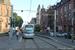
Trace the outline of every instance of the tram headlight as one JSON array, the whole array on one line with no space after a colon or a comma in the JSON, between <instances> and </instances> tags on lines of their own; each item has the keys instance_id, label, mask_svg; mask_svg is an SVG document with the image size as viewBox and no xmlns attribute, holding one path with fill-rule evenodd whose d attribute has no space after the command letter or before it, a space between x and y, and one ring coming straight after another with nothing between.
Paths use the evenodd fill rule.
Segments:
<instances>
[{"instance_id":1,"label":"tram headlight","mask_svg":"<svg viewBox=\"0 0 75 50\"><path fill-rule=\"evenodd\" d=\"M34 35L33 32L31 35L35 36Z\"/></svg>"},{"instance_id":2,"label":"tram headlight","mask_svg":"<svg viewBox=\"0 0 75 50\"><path fill-rule=\"evenodd\" d=\"M29 34L25 34L25 36L27 35Z\"/></svg>"}]
</instances>

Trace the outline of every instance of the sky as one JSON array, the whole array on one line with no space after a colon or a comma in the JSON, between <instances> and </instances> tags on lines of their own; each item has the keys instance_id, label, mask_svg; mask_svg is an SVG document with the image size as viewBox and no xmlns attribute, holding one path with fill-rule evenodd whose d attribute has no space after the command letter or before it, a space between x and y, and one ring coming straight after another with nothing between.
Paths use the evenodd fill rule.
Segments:
<instances>
[{"instance_id":1,"label":"sky","mask_svg":"<svg viewBox=\"0 0 75 50\"><path fill-rule=\"evenodd\" d=\"M13 12L15 12L19 15L17 16L21 16L25 24L25 21L30 22L32 18L35 18L36 16L36 14L39 3L41 7L41 9L43 4L46 9L49 5L53 5L57 3L58 2L60 2L60 0L10 0L10 1L13 6ZM30 10L30 8L31 6L31 10L32 10L36 11L36 12L32 12L30 13L29 11L25 11L21 12L22 11L16 11L19 10ZM30 4L31 4L32 5L30 5Z\"/></svg>"}]
</instances>

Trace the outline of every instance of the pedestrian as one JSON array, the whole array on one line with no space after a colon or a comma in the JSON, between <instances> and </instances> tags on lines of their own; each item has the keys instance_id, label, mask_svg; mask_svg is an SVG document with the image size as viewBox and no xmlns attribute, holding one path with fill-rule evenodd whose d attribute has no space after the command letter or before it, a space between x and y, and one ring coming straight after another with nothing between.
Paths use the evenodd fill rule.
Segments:
<instances>
[{"instance_id":1,"label":"pedestrian","mask_svg":"<svg viewBox=\"0 0 75 50\"><path fill-rule=\"evenodd\" d=\"M18 29L16 33L17 41L18 39L19 33Z\"/></svg>"},{"instance_id":2,"label":"pedestrian","mask_svg":"<svg viewBox=\"0 0 75 50\"><path fill-rule=\"evenodd\" d=\"M11 34L9 30L8 34L9 46L10 44L10 40Z\"/></svg>"},{"instance_id":3,"label":"pedestrian","mask_svg":"<svg viewBox=\"0 0 75 50\"><path fill-rule=\"evenodd\" d=\"M8 33L8 39L9 41L10 34L10 30Z\"/></svg>"},{"instance_id":4,"label":"pedestrian","mask_svg":"<svg viewBox=\"0 0 75 50\"><path fill-rule=\"evenodd\" d=\"M11 34L9 30L8 35L8 41L11 37Z\"/></svg>"}]
</instances>

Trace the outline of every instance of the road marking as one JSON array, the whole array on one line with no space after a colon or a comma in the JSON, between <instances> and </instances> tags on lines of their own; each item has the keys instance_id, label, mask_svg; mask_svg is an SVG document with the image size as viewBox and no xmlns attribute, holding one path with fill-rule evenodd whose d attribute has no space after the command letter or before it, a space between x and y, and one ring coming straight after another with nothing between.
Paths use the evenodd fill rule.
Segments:
<instances>
[{"instance_id":1,"label":"road marking","mask_svg":"<svg viewBox=\"0 0 75 50\"><path fill-rule=\"evenodd\" d=\"M22 36L19 41L20 43L22 39Z\"/></svg>"}]
</instances>

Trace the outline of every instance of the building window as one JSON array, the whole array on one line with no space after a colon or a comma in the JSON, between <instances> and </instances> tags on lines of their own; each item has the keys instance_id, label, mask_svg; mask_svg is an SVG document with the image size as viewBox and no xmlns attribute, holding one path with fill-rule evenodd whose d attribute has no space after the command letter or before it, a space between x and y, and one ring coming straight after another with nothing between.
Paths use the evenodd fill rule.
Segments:
<instances>
[{"instance_id":1,"label":"building window","mask_svg":"<svg viewBox=\"0 0 75 50\"><path fill-rule=\"evenodd\" d=\"M68 18L70 21L70 17L71 13L68 14Z\"/></svg>"},{"instance_id":2,"label":"building window","mask_svg":"<svg viewBox=\"0 0 75 50\"><path fill-rule=\"evenodd\" d=\"M52 5L50 8L52 9Z\"/></svg>"},{"instance_id":3,"label":"building window","mask_svg":"<svg viewBox=\"0 0 75 50\"><path fill-rule=\"evenodd\" d=\"M60 8L60 13L62 13L62 8Z\"/></svg>"},{"instance_id":4,"label":"building window","mask_svg":"<svg viewBox=\"0 0 75 50\"><path fill-rule=\"evenodd\" d=\"M8 14L8 10L6 8L6 17Z\"/></svg>"},{"instance_id":5,"label":"building window","mask_svg":"<svg viewBox=\"0 0 75 50\"><path fill-rule=\"evenodd\" d=\"M66 6L64 6L64 12L66 12Z\"/></svg>"},{"instance_id":6,"label":"building window","mask_svg":"<svg viewBox=\"0 0 75 50\"><path fill-rule=\"evenodd\" d=\"M71 31L71 27L69 25L68 28L69 26L68 31Z\"/></svg>"},{"instance_id":7,"label":"building window","mask_svg":"<svg viewBox=\"0 0 75 50\"><path fill-rule=\"evenodd\" d=\"M58 18L56 18L56 22L58 22Z\"/></svg>"},{"instance_id":8,"label":"building window","mask_svg":"<svg viewBox=\"0 0 75 50\"><path fill-rule=\"evenodd\" d=\"M67 1L68 0L66 0L66 1Z\"/></svg>"},{"instance_id":9,"label":"building window","mask_svg":"<svg viewBox=\"0 0 75 50\"><path fill-rule=\"evenodd\" d=\"M69 4L68 7L69 5L68 9L71 10L71 4L69 2Z\"/></svg>"},{"instance_id":10,"label":"building window","mask_svg":"<svg viewBox=\"0 0 75 50\"><path fill-rule=\"evenodd\" d=\"M58 26L58 30L62 30L62 26Z\"/></svg>"},{"instance_id":11,"label":"building window","mask_svg":"<svg viewBox=\"0 0 75 50\"><path fill-rule=\"evenodd\" d=\"M66 32L66 25L64 25L64 32Z\"/></svg>"},{"instance_id":12,"label":"building window","mask_svg":"<svg viewBox=\"0 0 75 50\"><path fill-rule=\"evenodd\" d=\"M39 19L39 16L37 16L37 19Z\"/></svg>"},{"instance_id":13,"label":"building window","mask_svg":"<svg viewBox=\"0 0 75 50\"><path fill-rule=\"evenodd\" d=\"M60 3L63 4L63 2Z\"/></svg>"},{"instance_id":14,"label":"building window","mask_svg":"<svg viewBox=\"0 0 75 50\"><path fill-rule=\"evenodd\" d=\"M75 11L74 13L74 20L75 18Z\"/></svg>"},{"instance_id":15,"label":"building window","mask_svg":"<svg viewBox=\"0 0 75 50\"><path fill-rule=\"evenodd\" d=\"M74 1L74 9L75 7L75 0Z\"/></svg>"},{"instance_id":16,"label":"building window","mask_svg":"<svg viewBox=\"0 0 75 50\"><path fill-rule=\"evenodd\" d=\"M60 22L62 22L62 16L60 16Z\"/></svg>"},{"instance_id":17,"label":"building window","mask_svg":"<svg viewBox=\"0 0 75 50\"><path fill-rule=\"evenodd\" d=\"M6 29L8 27L6 23Z\"/></svg>"},{"instance_id":18,"label":"building window","mask_svg":"<svg viewBox=\"0 0 75 50\"><path fill-rule=\"evenodd\" d=\"M58 30L60 30L60 26L58 26Z\"/></svg>"},{"instance_id":19,"label":"building window","mask_svg":"<svg viewBox=\"0 0 75 50\"><path fill-rule=\"evenodd\" d=\"M64 21L66 21L66 15L64 15Z\"/></svg>"},{"instance_id":20,"label":"building window","mask_svg":"<svg viewBox=\"0 0 75 50\"><path fill-rule=\"evenodd\" d=\"M62 30L62 26L60 26L60 30Z\"/></svg>"},{"instance_id":21,"label":"building window","mask_svg":"<svg viewBox=\"0 0 75 50\"><path fill-rule=\"evenodd\" d=\"M6 29L8 26L8 18L6 18Z\"/></svg>"},{"instance_id":22,"label":"building window","mask_svg":"<svg viewBox=\"0 0 75 50\"><path fill-rule=\"evenodd\" d=\"M47 10L44 11L47 12Z\"/></svg>"},{"instance_id":23,"label":"building window","mask_svg":"<svg viewBox=\"0 0 75 50\"><path fill-rule=\"evenodd\" d=\"M56 10L56 15L58 15L58 10Z\"/></svg>"}]
</instances>

